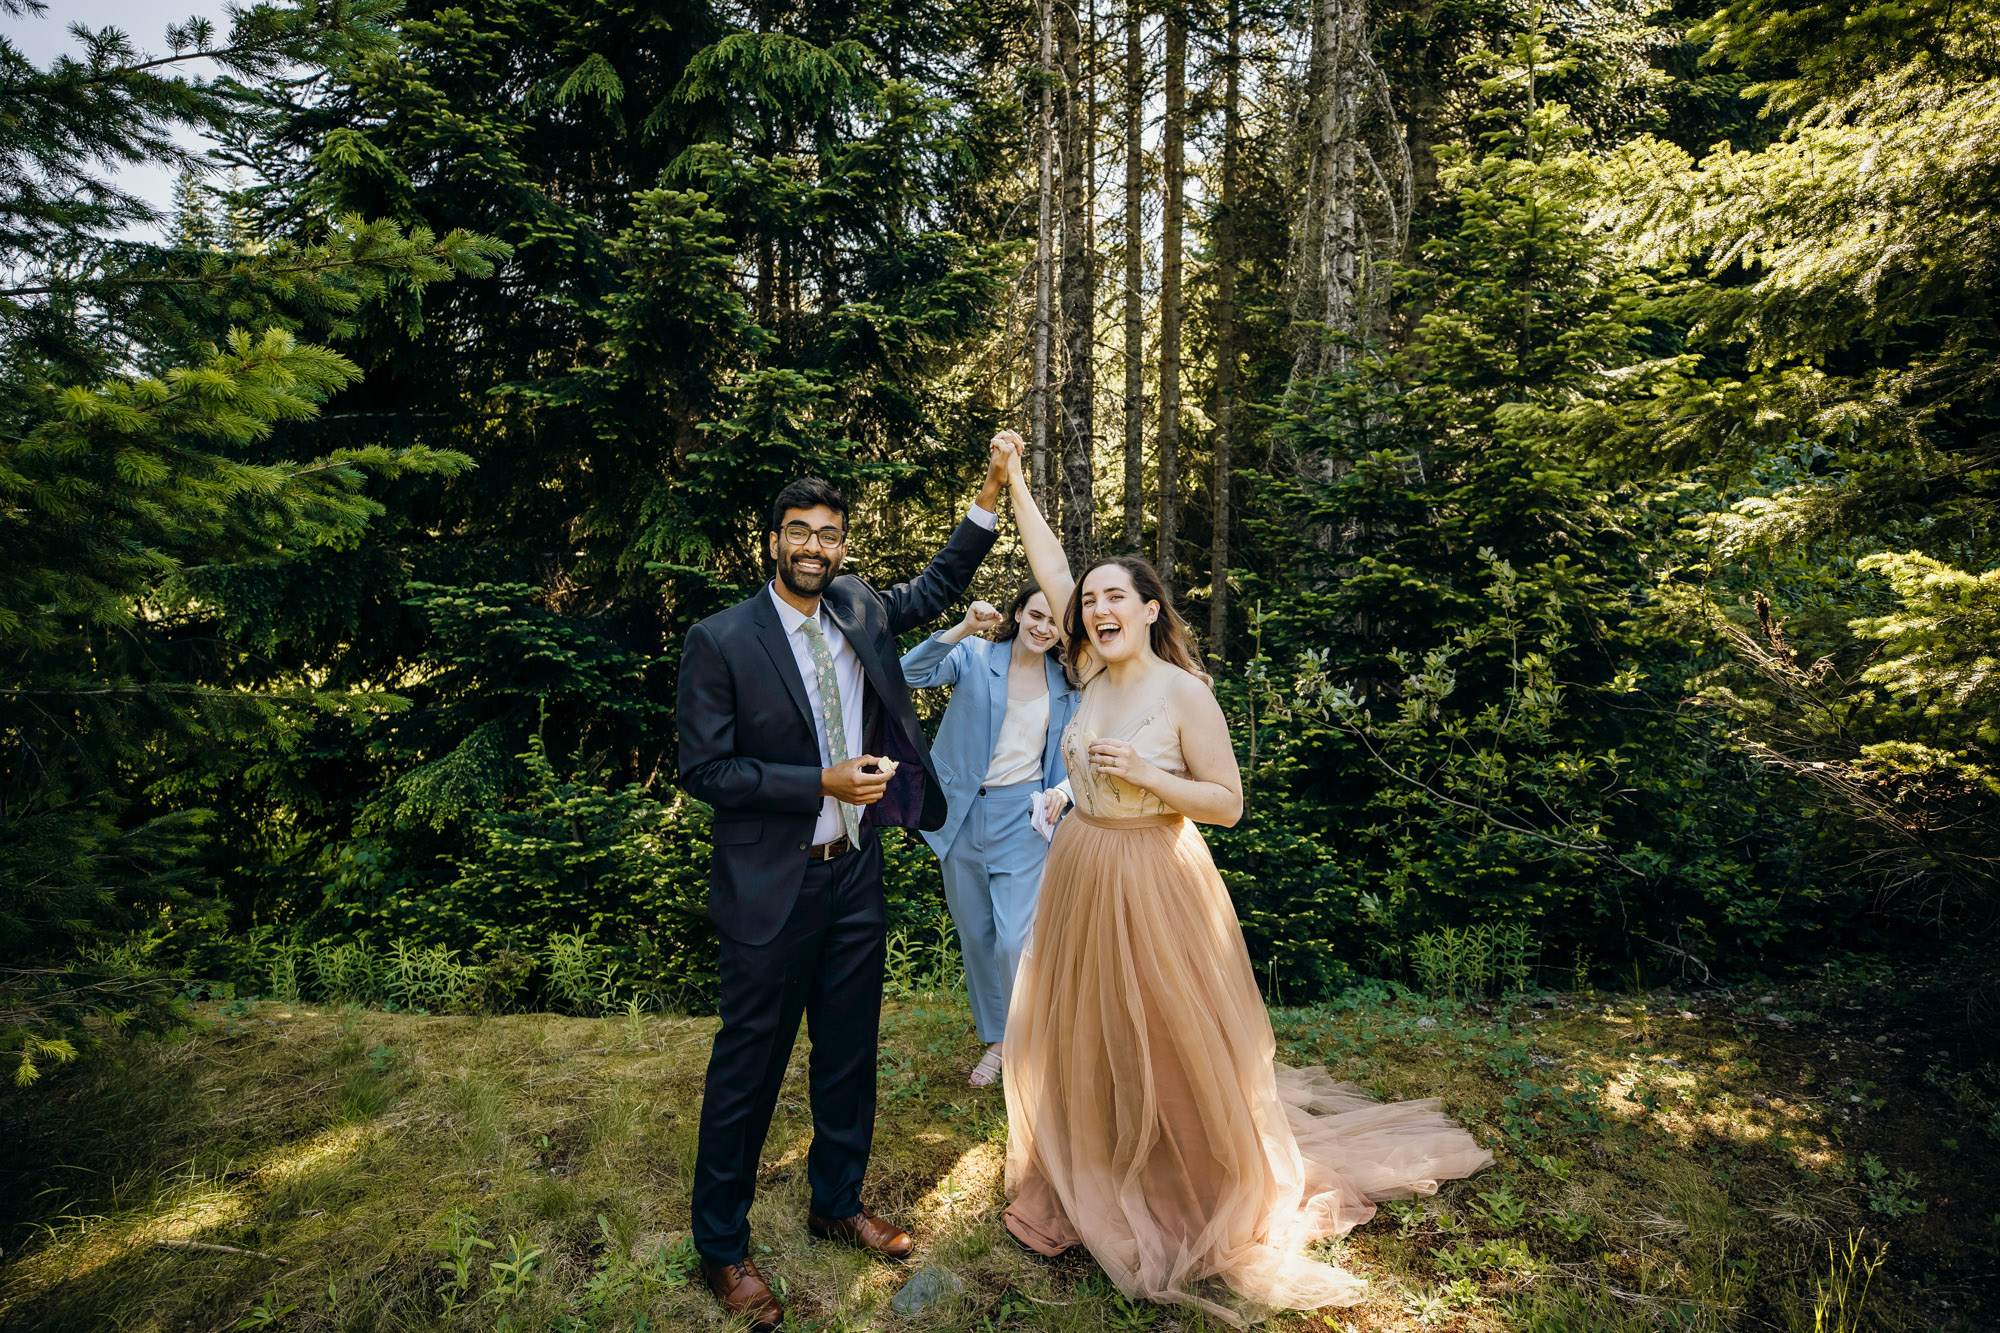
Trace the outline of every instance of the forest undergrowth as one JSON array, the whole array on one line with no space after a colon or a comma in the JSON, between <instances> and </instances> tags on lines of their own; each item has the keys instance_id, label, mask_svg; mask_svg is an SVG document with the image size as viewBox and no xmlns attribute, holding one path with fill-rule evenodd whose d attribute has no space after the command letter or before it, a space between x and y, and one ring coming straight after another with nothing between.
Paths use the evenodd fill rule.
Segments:
<instances>
[{"instance_id":1,"label":"forest undergrowth","mask_svg":"<svg viewBox=\"0 0 2000 1333\"><path fill-rule=\"evenodd\" d=\"M721 1328L724 1323L694 1269L686 1213L703 1070L715 1019L656 1014L441 1016L240 999L202 1004L196 1026L176 1040L116 1039L104 1058L64 1068L0 1108L15 1132L0 1150L0 1327L26 1329L505 1329L558 1331ZM1993 1269L2000 1233L2000 1066L1953 1035L1967 1029L1953 994L1879 968L1771 990L1524 995L1485 1004L1434 999L1375 984L1315 1007L1274 1009L1281 1060L1321 1064L1386 1098L1435 1096L1496 1151L1497 1166L1432 1198L1400 1202L1323 1253L1371 1280L1363 1306L1273 1317L1271 1330L1972 1329L1991 1327L2000 1305ZM789 1298L792 1329L1068 1330L1199 1329L1199 1315L1123 1300L1086 1255L1047 1262L1016 1245L1000 1223L1005 1099L962 1082L978 1047L962 999L934 993L887 1007L881 1054L881 1109L866 1199L918 1236L918 1254L901 1268L808 1238L803 1158L810 1136L803 1036L774 1121L753 1221L757 1259ZM905 1282L935 1295L914 1312L894 1303Z\"/></svg>"}]
</instances>

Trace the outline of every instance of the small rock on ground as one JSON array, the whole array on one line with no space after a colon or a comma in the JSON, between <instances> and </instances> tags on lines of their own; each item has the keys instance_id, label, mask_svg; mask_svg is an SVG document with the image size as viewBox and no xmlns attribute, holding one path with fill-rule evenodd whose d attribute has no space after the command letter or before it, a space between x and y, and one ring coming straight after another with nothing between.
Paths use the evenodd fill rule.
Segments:
<instances>
[{"instance_id":1,"label":"small rock on ground","mask_svg":"<svg viewBox=\"0 0 2000 1333\"><path fill-rule=\"evenodd\" d=\"M933 1266L927 1266L914 1273L890 1301L891 1308L901 1314L912 1314L927 1308L941 1300L958 1294L964 1290L962 1280L948 1270Z\"/></svg>"}]
</instances>

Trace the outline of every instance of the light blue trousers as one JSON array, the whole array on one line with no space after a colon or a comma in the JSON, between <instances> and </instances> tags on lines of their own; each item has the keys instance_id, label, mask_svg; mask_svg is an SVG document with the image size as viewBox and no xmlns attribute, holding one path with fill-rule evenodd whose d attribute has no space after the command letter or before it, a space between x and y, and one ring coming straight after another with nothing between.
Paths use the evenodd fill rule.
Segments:
<instances>
[{"instance_id":1,"label":"light blue trousers","mask_svg":"<svg viewBox=\"0 0 2000 1333\"><path fill-rule=\"evenodd\" d=\"M958 933L977 1034L983 1043L1003 1040L1014 977L1033 922L1049 843L1030 824L1033 794L1042 787L1038 780L1011 786L984 788L974 800L942 864L943 889Z\"/></svg>"}]
</instances>

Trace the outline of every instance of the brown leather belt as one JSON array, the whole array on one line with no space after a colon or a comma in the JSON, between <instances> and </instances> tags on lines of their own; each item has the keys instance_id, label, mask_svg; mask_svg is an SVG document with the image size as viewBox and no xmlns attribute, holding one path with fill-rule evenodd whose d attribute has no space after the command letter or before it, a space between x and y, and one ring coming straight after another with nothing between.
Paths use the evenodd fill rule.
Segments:
<instances>
[{"instance_id":1,"label":"brown leather belt","mask_svg":"<svg viewBox=\"0 0 2000 1333\"><path fill-rule=\"evenodd\" d=\"M831 860L852 850L852 845L849 839L844 835L831 841L810 846L808 850L809 860L820 861Z\"/></svg>"}]
</instances>

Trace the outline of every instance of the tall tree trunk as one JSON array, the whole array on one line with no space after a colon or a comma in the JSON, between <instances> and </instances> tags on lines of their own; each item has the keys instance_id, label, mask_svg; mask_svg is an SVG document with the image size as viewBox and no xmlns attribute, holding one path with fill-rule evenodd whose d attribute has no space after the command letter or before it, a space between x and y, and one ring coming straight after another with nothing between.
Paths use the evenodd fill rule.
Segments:
<instances>
[{"instance_id":1,"label":"tall tree trunk","mask_svg":"<svg viewBox=\"0 0 2000 1333\"><path fill-rule=\"evenodd\" d=\"M1219 202L1215 218L1216 294L1213 315L1217 363L1214 377L1211 584L1208 652L1218 665L1225 659L1229 600L1228 568L1230 553L1230 491L1237 366L1237 311L1236 306L1237 230L1236 208L1240 124L1241 0L1227 0L1223 142Z\"/></svg>"},{"instance_id":2,"label":"tall tree trunk","mask_svg":"<svg viewBox=\"0 0 2000 1333\"><path fill-rule=\"evenodd\" d=\"M767 232L758 235L758 271L754 296L758 323L767 329L775 330L776 251L772 237Z\"/></svg>"},{"instance_id":3,"label":"tall tree trunk","mask_svg":"<svg viewBox=\"0 0 2000 1333\"><path fill-rule=\"evenodd\" d=\"M1061 535L1072 569L1082 569L1090 559L1094 542L1094 507L1093 503L1095 258L1088 208L1085 120L1088 116L1081 64L1082 47L1095 36L1082 31L1074 0L1064 0L1065 12L1057 17L1064 86L1061 164L1062 218L1061 315L1064 329L1065 363L1060 396L1062 420L1062 474Z\"/></svg>"},{"instance_id":4,"label":"tall tree trunk","mask_svg":"<svg viewBox=\"0 0 2000 1333\"><path fill-rule=\"evenodd\" d=\"M1401 59L1383 70L1405 112L1404 138L1412 170L1414 209L1427 210L1437 197L1440 172L1435 150L1446 111L1445 90L1458 70L1446 51L1431 44L1407 44L1400 53ZM1435 25L1439 0L1387 0L1387 21L1409 23L1421 32ZM1396 258L1409 263L1419 246L1413 237L1406 253Z\"/></svg>"},{"instance_id":5,"label":"tall tree trunk","mask_svg":"<svg viewBox=\"0 0 2000 1333\"><path fill-rule=\"evenodd\" d=\"M1388 267L1406 248L1414 185L1408 144L1395 120L1388 83L1372 56L1366 0L1315 0L1313 39L1308 65L1309 124L1300 216L1294 228L1292 315L1297 333L1291 383L1335 373L1350 364L1358 349L1379 336L1388 294Z\"/></svg>"},{"instance_id":6,"label":"tall tree trunk","mask_svg":"<svg viewBox=\"0 0 2000 1333\"><path fill-rule=\"evenodd\" d=\"M1165 17L1165 116L1162 145L1165 162L1161 286L1158 548L1157 567L1169 593L1175 586L1176 548L1179 511L1179 467L1181 386L1182 258L1185 170L1187 24L1183 9L1169 5Z\"/></svg>"},{"instance_id":7,"label":"tall tree trunk","mask_svg":"<svg viewBox=\"0 0 2000 1333\"><path fill-rule=\"evenodd\" d=\"M1042 85L1039 103L1040 158L1038 176L1035 327L1033 337L1033 364L1030 394L1031 428L1031 477L1040 505L1047 514L1054 491L1048 465L1048 423L1050 390L1051 298L1053 246L1053 166L1055 145L1053 115L1053 23L1052 0L1041 0L1040 70Z\"/></svg>"},{"instance_id":8,"label":"tall tree trunk","mask_svg":"<svg viewBox=\"0 0 2000 1333\"><path fill-rule=\"evenodd\" d=\"M1383 73L1404 115L1403 139L1411 170L1412 211L1401 252L1391 257L1399 264L1416 264L1425 238L1419 223L1427 215L1436 226L1440 171L1436 148L1448 135L1445 124L1448 115L1447 92L1462 71L1442 43L1399 43L1385 54ZM1433 29L1442 0L1376 0L1375 19L1419 32ZM1406 341L1419 325L1430 304L1418 290L1405 291L1396 302L1393 323L1385 324L1386 336L1397 342Z\"/></svg>"},{"instance_id":9,"label":"tall tree trunk","mask_svg":"<svg viewBox=\"0 0 2000 1333\"><path fill-rule=\"evenodd\" d=\"M797 348L799 341L799 315L801 274L797 254L797 238L787 236L781 244L779 253L780 293L779 326L781 344L789 348Z\"/></svg>"},{"instance_id":10,"label":"tall tree trunk","mask_svg":"<svg viewBox=\"0 0 2000 1333\"><path fill-rule=\"evenodd\" d=\"M1143 541L1144 326L1143 321L1143 130L1145 106L1145 73L1139 0L1125 0L1125 222L1124 387L1123 544L1138 551Z\"/></svg>"}]
</instances>

